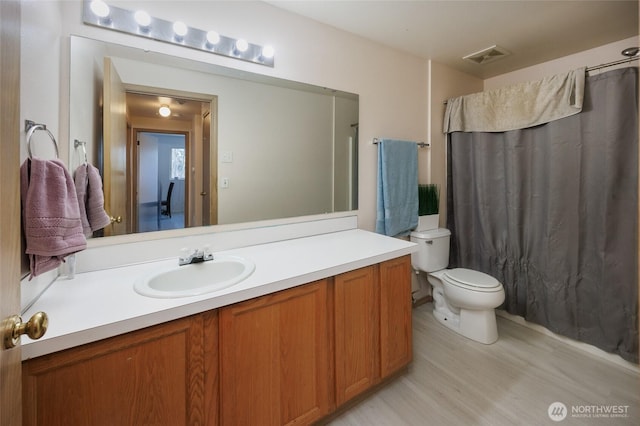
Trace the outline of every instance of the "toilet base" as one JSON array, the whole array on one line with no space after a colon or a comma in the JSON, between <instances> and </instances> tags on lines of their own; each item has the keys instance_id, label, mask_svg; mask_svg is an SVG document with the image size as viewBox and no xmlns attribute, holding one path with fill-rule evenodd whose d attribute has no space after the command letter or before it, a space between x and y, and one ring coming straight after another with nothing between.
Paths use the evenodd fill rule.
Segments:
<instances>
[{"instance_id":1,"label":"toilet base","mask_svg":"<svg viewBox=\"0 0 640 426\"><path fill-rule=\"evenodd\" d=\"M473 310L461 309L459 314L433 309L433 315L440 323L461 335L477 342L485 344L492 344L498 340L497 323L494 309L488 310Z\"/></svg>"}]
</instances>

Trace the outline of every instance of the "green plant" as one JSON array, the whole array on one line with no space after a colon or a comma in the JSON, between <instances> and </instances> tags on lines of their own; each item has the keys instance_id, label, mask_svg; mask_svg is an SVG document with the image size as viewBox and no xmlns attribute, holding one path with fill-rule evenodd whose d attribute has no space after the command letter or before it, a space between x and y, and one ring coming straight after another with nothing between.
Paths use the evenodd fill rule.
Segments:
<instances>
[{"instance_id":1,"label":"green plant","mask_svg":"<svg viewBox=\"0 0 640 426\"><path fill-rule=\"evenodd\" d=\"M439 213L439 199L440 195L439 188L437 184L418 184L419 210L419 216L437 214Z\"/></svg>"}]
</instances>

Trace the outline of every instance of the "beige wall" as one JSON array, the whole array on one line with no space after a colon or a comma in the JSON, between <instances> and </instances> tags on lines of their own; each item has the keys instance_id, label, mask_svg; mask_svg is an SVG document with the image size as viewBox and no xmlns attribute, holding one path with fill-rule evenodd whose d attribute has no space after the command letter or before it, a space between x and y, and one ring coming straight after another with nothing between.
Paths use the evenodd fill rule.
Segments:
<instances>
[{"instance_id":1,"label":"beige wall","mask_svg":"<svg viewBox=\"0 0 640 426\"><path fill-rule=\"evenodd\" d=\"M62 15L57 3L49 2L38 4L23 1L21 14L22 18L21 39L20 126L22 130L26 119L45 124L56 138L60 146L60 157L64 159L68 158L68 143L60 136L61 108L69 108L61 99L60 95L66 88L60 84L61 30ZM56 276L56 271L51 271L37 277L21 286L21 306L25 307L30 301L37 297ZM34 141L34 154L46 158L52 158L54 152L51 144L41 131ZM22 132L20 143L20 160L21 164L27 157L26 141Z\"/></svg>"},{"instance_id":2,"label":"beige wall","mask_svg":"<svg viewBox=\"0 0 640 426\"><path fill-rule=\"evenodd\" d=\"M360 95L360 115L358 227L373 230L375 226L375 200L377 152L372 142L373 137L391 137L414 140L427 140L427 61L411 55L396 51L352 35L281 10L261 2L241 2L133 1L114 4L132 10L144 8L153 16L169 20L179 17L194 27L207 29L214 25L219 33L232 37L243 37L255 44L272 44L276 47L275 67L271 68L93 27L83 25L81 17L82 5L79 0L60 1L24 0L22 4L21 98L20 123L27 119L46 124L60 144L60 158L69 160L69 35L77 35L145 49L229 67L332 88ZM53 271L31 281L23 280L21 306L27 306L57 275ZM39 145L39 155L51 158L51 146ZM26 158L26 144L21 142L21 162Z\"/></svg>"},{"instance_id":3,"label":"beige wall","mask_svg":"<svg viewBox=\"0 0 640 426\"><path fill-rule=\"evenodd\" d=\"M59 140L62 159L68 159L69 123L69 35L73 34L127 45L235 68L360 94L359 199L359 228L373 230L375 223L376 167L377 155L372 138L387 137L431 142L433 147L419 150L420 182L445 183L444 139L440 128L443 115L443 101L447 98L493 88L512 82L535 78L583 65L592 65L617 59L622 48L638 44L637 37L580 54L490 79L484 82L433 62L430 71L428 61L394 50L259 2L201 2L137 1L118 2L119 6L130 9L145 8L151 15L170 20L179 17L193 26L206 29L214 25L221 34L233 37L244 37L255 44L272 44L276 47L275 68L269 68L193 50L83 25L81 21L81 4L79 0L57 2L24 0L22 5L21 124L26 118L47 124ZM21 142L21 161L26 157L26 146ZM30 288L35 288L38 280L30 282Z\"/></svg>"},{"instance_id":4,"label":"beige wall","mask_svg":"<svg viewBox=\"0 0 640 426\"><path fill-rule=\"evenodd\" d=\"M359 227L373 230L375 225L376 149L372 142L373 137L388 137L422 141L427 140L427 115L428 90L427 61L380 45L276 8L261 2L118 2L113 4L133 10L143 8L153 16L169 20L179 18L195 27L207 29L215 25L219 33L233 37L243 37L256 44L272 44L276 47L275 68L270 68L124 34L83 25L81 21L81 3L77 1L53 2L26 2L23 7L24 36L35 44L43 42L28 30L40 25L52 34L46 35L46 46L36 46L36 50L23 52L23 57L31 63L23 68L23 80L25 84L37 83L43 78L47 84L38 92L32 91L24 92L23 112L31 114L35 110L39 99L46 99L58 112L44 117L56 130L66 150L68 135L68 35L73 34L147 49L230 67L360 94L359 199ZM423 158L428 154L425 150L421 155L421 168L429 162ZM38 55L48 48L44 57Z\"/></svg>"},{"instance_id":5,"label":"beige wall","mask_svg":"<svg viewBox=\"0 0 640 426\"><path fill-rule=\"evenodd\" d=\"M550 61L526 68L485 80L484 83L484 90L490 90L507 85L525 81L536 80L552 75L564 72L584 66L588 67L619 60L625 58L621 54L622 50L629 47L637 47L640 39L636 36L564 57L556 60ZM614 69L614 67L609 67L597 72L605 72ZM638 61L630 63L637 66ZM630 66L628 64L621 66Z\"/></svg>"},{"instance_id":6,"label":"beige wall","mask_svg":"<svg viewBox=\"0 0 640 426\"><path fill-rule=\"evenodd\" d=\"M430 176L424 181L424 175L420 175L420 183L435 183L440 185L440 226L446 226L446 139L443 133L443 119L446 106L444 102L450 98L481 91L483 83L481 79L457 71L436 62L430 61L430 79L431 83L430 98L430 115L431 119L430 136L431 147L430 152Z\"/></svg>"},{"instance_id":7,"label":"beige wall","mask_svg":"<svg viewBox=\"0 0 640 426\"><path fill-rule=\"evenodd\" d=\"M61 74L60 66L61 48L61 25L62 19L58 4L53 2L46 2L41 5L22 1L21 55L21 82L20 86L21 104L20 114L22 127L25 119L46 124L48 129L57 137L62 149L61 158L67 158L66 151L67 144L59 140L60 109L64 106L67 110L69 105L64 105L60 98L60 93L65 88L60 86ZM21 161L27 157L26 145L21 143ZM46 151L46 144L42 144L43 149L37 151L42 156L52 155L50 151ZM38 5L38 13L33 13Z\"/></svg>"},{"instance_id":8,"label":"beige wall","mask_svg":"<svg viewBox=\"0 0 640 426\"><path fill-rule=\"evenodd\" d=\"M353 92L360 94L359 207L359 227L373 230L375 219L376 149L370 142L375 136L430 141L433 147L419 150L420 182L445 183L444 139L441 132L444 99L482 90L479 80L436 63L429 64L425 60L393 50L259 2L137 2L133 1L117 2L120 6L132 9L143 7L153 15L174 20L177 15L194 26L207 29L214 23L220 33L235 37L242 36L258 44L273 44L276 48L276 67L269 68L88 26L81 24L81 1L50 2L26 0L23 4L23 36L21 121L27 118L47 124L60 143L62 158L68 158L68 51L69 35L73 34L140 47L226 66ZM634 38L486 80L483 85L485 90L513 82L536 78L582 65L590 65L617 59L622 48L637 44L638 38ZM26 151L22 145L22 158L26 157Z\"/></svg>"}]
</instances>

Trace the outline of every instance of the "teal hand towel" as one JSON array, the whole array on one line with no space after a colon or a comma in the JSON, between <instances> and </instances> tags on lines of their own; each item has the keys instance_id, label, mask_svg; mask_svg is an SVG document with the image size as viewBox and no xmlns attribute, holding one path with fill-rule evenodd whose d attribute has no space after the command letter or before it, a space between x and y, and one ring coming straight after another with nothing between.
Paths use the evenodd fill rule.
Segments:
<instances>
[{"instance_id":1,"label":"teal hand towel","mask_svg":"<svg viewBox=\"0 0 640 426\"><path fill-rule=\"evenodd\" d=\"M378 142L377 198L376 232L389 236L397 236L406 235L418 225L418 181L417 144L413 142L385 139Z\"/></svg>"}]
</instances>

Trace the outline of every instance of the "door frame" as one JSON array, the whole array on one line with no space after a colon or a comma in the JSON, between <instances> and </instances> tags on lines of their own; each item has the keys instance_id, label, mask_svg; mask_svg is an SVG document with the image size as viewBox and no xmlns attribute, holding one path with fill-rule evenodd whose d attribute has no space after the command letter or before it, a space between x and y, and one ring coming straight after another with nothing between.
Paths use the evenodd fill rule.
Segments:
<instances>
[{"instance_id":1,"label":"door frame","mask_svg":"<svg viewBox=\"0 0 640 426\"><path fill-rule=\"evenodd\" d=\"M133 145L129 151L133 153L133 160L131 164L132 171L131 190L131 200L132 218L135 222L133 228L134 232L138 232L138 193L140 155L139 148L139 133L148 133L163 134L180 135L184 136L186 161L185 166L185 178L184 227L187 227L187 219L190 209L190 200L191 196L189 190L191 184L191 177L189 171L191 168L190 154L191 148L191 137L190 132L179 130L156 129L150 128L140 128L134 127L131 132L133 137L131 141Z\"/></svg>"},{"instance_id":2,"label":"door frame","mask_svg":"<svg viewBox=\"0 0 640 426\"><path fill-rule=\"evenodd\" d=\"M21 44L20 40L21 22L21 1L6 0L0 2L0 82L3 92L0 102L0 175L0 196L3 201L0 207L0 277L0 330L5 330L7 317L20 313L20 275L21 271L20 206L20 144L23 136L20 127L20 66ZM6 350L0 344L0 425L18 425L22 423L22 388L21 349L19 343L16 347Z\"/></svg>"},{"instance_id":3,"label":"door frame","mask_svg":"<svg viewBox=\"0 0 640 426\"><path fill-rule=\"evenodd\" d=\"M210 128L208 141L201 141L209 144L209 156L208 160L210 172L208 183L210 191L210 225L217 224L218 212L217 182L218 166L218 157L217 153L218 141L218 95L206 94L163 88L130 84L125 83L125 92L145 95L178 98L207 104L211 118ZM187 160L190 168L187 173L191 175L191 168L199 166L198 162L207 160L194 157L197 149L194 149L197 142L194 135L190 131L188 144L189 148ZM166 127L159 129L140 127L132 127L131 132L131 139L127 151L127 155L136 151L135 140L138 131L147 131L159 133L166 132L171 132L171 127ZM199 190L203 185L202 176L196 175L185 188L186 197L203 196ZM185 208L185 227L199 226L198 222L193 219L191 213L202 211L196 203L189 203ZM137 171L131 170L129 188L131 196L129 200L129 206L135 204L133 188L133 181L137 179ZM137 157L129 162L129 167L136 167ZM137 217L137 211L132 211L132 217ZM181 130L177 130L173 133L183 132ZM204 222L201 217L200 223ZM200 119L204 119L201 114Z\"/></svg>"}]
</instances>

